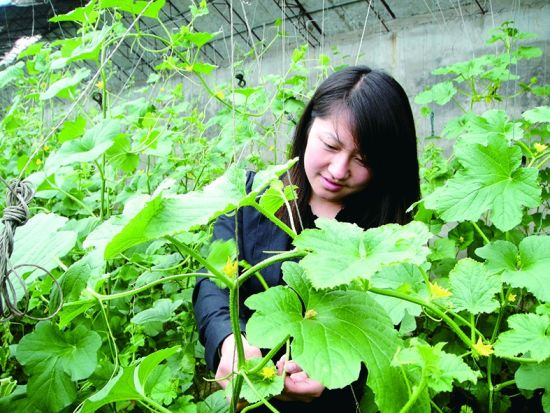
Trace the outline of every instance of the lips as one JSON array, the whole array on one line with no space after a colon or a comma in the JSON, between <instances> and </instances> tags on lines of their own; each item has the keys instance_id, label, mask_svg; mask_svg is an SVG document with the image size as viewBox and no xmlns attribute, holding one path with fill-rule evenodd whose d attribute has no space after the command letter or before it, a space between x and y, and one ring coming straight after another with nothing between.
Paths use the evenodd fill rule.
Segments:
<instances>
[{"instance_id":1,"label":"lips","mask_svg":"<svg viewBox=\"0 0 550 413\"><path fill-rule=\"evenodd\" d=\"M328 179L321 175L321 179L323 187L327 190L332 192L336 192L343 188L343 185L339 184Z\"/></svg>"}]
</instances>

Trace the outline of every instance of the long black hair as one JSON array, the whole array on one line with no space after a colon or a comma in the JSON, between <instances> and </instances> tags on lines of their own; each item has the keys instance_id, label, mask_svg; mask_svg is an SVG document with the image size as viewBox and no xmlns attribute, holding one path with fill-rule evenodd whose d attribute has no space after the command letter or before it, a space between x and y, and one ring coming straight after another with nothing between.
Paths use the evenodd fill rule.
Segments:
<instances>
[{"instance_id":1,"label":"long black hair","mask_svg":"<svg viewBox=\"0 0 550 413\"><path fill-rule=\"evenodd\" d=\"M291 158L299 156L299 160L290 172L289 181L299 188L293 215L302 214L308 208L312 190L305 172L303 159L311 126L315 118L327 118L344 112L351 121L351 131L358 149L370 170L372 177L367 187L362 192L354 194L344 200L344 206L347 212L351 213L352 221L365 229L389 223L407 223L412 218L406 211L409 206L420 198L420 188L415 129L411 108L406 93L397 81L384 72L373 70L366 66L352 66L334 73L322 82L307 105L296 127L290 154Z\"/></svg>"}]
</instances>

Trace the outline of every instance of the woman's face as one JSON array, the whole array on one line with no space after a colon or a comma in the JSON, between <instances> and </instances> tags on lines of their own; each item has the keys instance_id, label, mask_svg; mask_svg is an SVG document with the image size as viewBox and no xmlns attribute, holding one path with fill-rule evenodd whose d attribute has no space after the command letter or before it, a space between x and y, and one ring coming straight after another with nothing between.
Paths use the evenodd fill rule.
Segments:
<instances>
[{"instance_id":1,"label":"woman's face","mask_svg":"<svg viewBox=\"0 0 550 413\"><path fill-rule=\"evenodd\" d=\"M346 116L332 116L325 118L315 118L311 126L304 155L304 162L305 172L312 189L310 204L313 212L318 216L333 218L343 206L343 201L347 196L361 191L368 185L371 176L369 168L365 164L355 144Z\"/></svg>"}]
</instances>

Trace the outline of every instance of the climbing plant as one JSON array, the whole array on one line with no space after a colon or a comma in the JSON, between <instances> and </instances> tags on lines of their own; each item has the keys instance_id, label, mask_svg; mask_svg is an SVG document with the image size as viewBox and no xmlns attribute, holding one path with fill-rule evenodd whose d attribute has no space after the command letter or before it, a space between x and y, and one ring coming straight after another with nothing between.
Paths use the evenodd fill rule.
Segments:
<instances>
[{"instance_id":1,"label":"climbing plant","mask_svg":"<svg viewBox=\"0 0 550 413\"><path fill-rule=\"evenodd\" d=\"M15 230L11 266L32 263L39 266L9 274L10 287L0 300L13 302L30 317L17 317L5 309L0 352L0 407L14 411L151 411L202 412L234 410L237 399L244 398L252 409L282 391L282 383L270 358L282 347L313 377L332 389L354 382L363 363L369 371L363 411L467 411L550 410L548 382L550 349L548 201L550 107L532 107L513 119L500 103L524 93L547 99L549 90L535 79L522 83L511 68L524 59L539 58L540 49L523 44L529 36L507 22L492 32L489 42L500 44L499 52L434 70L443 79L415 97L426 116L438 105L455 103L464 111L425 146L421 154L423 199L413 207L416 220L404 226L393 224L365 231L354 225L319 219L314 228L297 234L274 214L292 200L292 188L284 188L279 178L295 161L280 164L284 155L257 156L279 151L277 137L289 133L316 82L308 79L306 46L295 49L285 75L265 77L257 86L215 85L210 77L217 67L201 60L200 50L217 35L195 31L194 22L209 13L205 1L191 6L192 20L176 32L157 37L159 63L144 86L131 91L115 89L110 59L125 38L146 49L144 40L154 35L140 31L140 19L157 19L164 1L122 2L96 0L52 21L72 21L80 26L78 37L33 45L21 53L17 62L0 73L0 87L15 87L13 102L2 116L2 177L28 179L36 189L29 221ZM234 333L240 338L236 295L240 286L268 265L282 261L285 284L251 297L243 303L255 312L246 326L249 342L271 350L266 358L240 362L226 393L202 379L212 375L206 371L191 308L191 290L199 269L229 291ZM294 249L274 256L252 267L236 262L236 246L231 242L208 244L210 224L221 215L246 206L256 208L292 237ZM181 75L198 85L198 96L190 97L178 80ZM322 56L317 63L320 77L335 69L328 56ZM259 169L251 192L246 193L246 171L249 167ZM438 144L441 139L453 139L450 158ZM509 97L503 90L510 82L519 85ZM122 15L133 16L130 24L123 23ZM237 338L237 352L242 356L242 342Z\"/></svg>"}]
</instances>

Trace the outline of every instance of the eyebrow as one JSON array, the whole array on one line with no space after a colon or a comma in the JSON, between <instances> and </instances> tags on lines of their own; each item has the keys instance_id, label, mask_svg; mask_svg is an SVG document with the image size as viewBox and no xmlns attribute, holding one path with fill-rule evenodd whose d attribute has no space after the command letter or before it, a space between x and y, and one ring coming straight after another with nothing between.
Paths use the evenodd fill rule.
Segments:
<instances>
[{"instance_id":1,"label":"eyebrow","mask_svg":"<svg viewBox=\"0 0 550 413\"><path fill-rule=\"evenodd\" d=\"M325 132L321 135L323 135L336 141L341 145L344 145L338 136L339 135L334 134L330 132Z\"/></svg>"}]
</instances>

